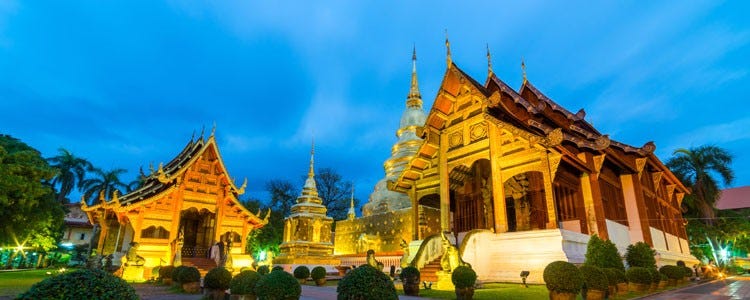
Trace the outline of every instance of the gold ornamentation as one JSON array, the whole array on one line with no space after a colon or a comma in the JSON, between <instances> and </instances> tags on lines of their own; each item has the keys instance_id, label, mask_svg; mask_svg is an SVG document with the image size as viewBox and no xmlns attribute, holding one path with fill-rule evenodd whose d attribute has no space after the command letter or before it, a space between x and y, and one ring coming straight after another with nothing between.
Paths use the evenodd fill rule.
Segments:
<instances>
[{"instance_id":1,"label":"gold ornamentation","mask_svg":"<svg viewBox=\"0 0 750 300\"><path fill-rule=\"evenodd\" d=\"M653 171L652 176L654 187L654 191L658 191L660 187L661 177L662 179L663 172L654 172Z\"/></svg>"},{"instance_id":2,"label":"gold ornamentation","mask_svg":"<svg viewBox=\"0 0 750 300\"><path fill-rule=\"evenodd\" d=\"M610 140L608 135L603 135L597 138L596 138L595 142L596 150L602 150L607 148L610 144Z\"/></svg>"},{"instance_id":3,"label":"gold ornamentation","mask_svg":"<svg viewBox=\"0 0 750 300\"><path fill-rule=\"evenodd\" d=\"M487 128L486 124L482 123L481 123L471 126L470 130L471 142L476 141L486 137L487 135Z\"/></svg>"},{"instance_id":4,"label":"gold ornamentation","mask_svg":"<svg viewBox=\"0 0 750 300\"><path fill-rule=\"evenodd\" d=\"M606 155L604 154L599 155L593 156L594 171L597 173L599 173L600 172L603 165L604 160Z\"/></svg>"},{"instance_id":5,"label":"gold ornamentation","mask_svg":"<svg viewBox=\"0 0 750 300\"><path fill-rule=\"evenodd\" d=\"M675 193L677 194L675 195L679 206L680 205L681 205L683 198L685 194L681 192L677 192L679 193Z\"/></svg>"},{"instance_id":6,"label":"gold ornamentation","mask_svg":"<svg viewBox=\"0 0 750 300\"><path fill-rule=\"evenodd\" d=\"M561 128L557 128L548 133L545 139L545 143L547 147L553 147L559 145L560 145L563 140L563 135L562 130Z\"/></svg>"},{"instance_id":7,"label":"gold ornamentation","mask_svg":"<svg viewBox=\"0 0 750 300\"><path fill-rule=\"evenodd\" d=\"M452 148L460 146L463 144L463 139L462 134L459 130L458 132L451 133L449 136L449 147Z\"/></svg>"},{"instance_id":8,"label":"gold ornamentation","mask_svg":"<svg viewBox=\"0 0 750 300\"><path fill-rule=\"evenodd\" d=\"M643 157L645 158L636 158L635 161L636 165L636 169L638 173L639 179L641 176L647 161L647 158Z\"/></svg>"},{"instance_id":9,"label":"gold ornamentation","mask_svg":"<svg viewBox=\"0 0 750 300\"><path fill-rule=\"evenodd\" d=\"M675 191L676 185L674 184L669 184L671 185L667 185L666 188L668 200L671 200L673 195L674 189Z\"/></svg>"}]
</instances>

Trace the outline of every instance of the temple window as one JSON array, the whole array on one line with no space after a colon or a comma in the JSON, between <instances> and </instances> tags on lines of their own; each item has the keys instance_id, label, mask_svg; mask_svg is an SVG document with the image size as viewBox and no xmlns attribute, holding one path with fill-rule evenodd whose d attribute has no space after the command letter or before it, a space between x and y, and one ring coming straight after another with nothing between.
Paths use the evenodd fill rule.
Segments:
<instances>
[{"instance_id":1,"label":"temple window","mask_svg":"<svg viewBox=\"0 0 750 300\"><path fill-rule=\"evenodd\" d=\"M142 230L141 235L142 238L165 239L168 239L170 233L164 227L158 226L151 226L144 229Z\"/></svg>"},{"instance_id":2,"label":"temple window","mask_svg":"<svg viewBox=\"0 0 750 300\"><path fill-rule=\"evenodd\" d=\"M621 184L619 178L619 174L615 172L614 168L606 164L602 168L598 179L601 195L602 203L605 214L605 218L623 225L628 226L628 224L624 198Z\"/></svg>"}]
</instances>

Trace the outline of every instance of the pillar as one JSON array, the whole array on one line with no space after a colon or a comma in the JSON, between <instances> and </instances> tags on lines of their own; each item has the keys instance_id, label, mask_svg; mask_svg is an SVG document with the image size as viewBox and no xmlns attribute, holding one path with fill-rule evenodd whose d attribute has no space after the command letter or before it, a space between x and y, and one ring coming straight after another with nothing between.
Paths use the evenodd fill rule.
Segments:
<instances>
[{"instance_id":1,"label":"pillar","mask_svg":"<svg viewBox=\"0 0 750 300\"><path fill-rule=\"evenodd\" d=\"M502 175L502 167L500 162L502 157L501 132L493 123L488 122L489 132L490 153L491 175L494 221L494 231L497 233L508 232L507 215L505 202L504 183L504 179Z\"/></svg>"},{"instance_id":2,"label":"pillar","mask_svg":"<svg viewBox=\"0 0 750 300\"><path fill-rule=\"evenodd\" d=\"M633 176L633 174L625 174L620 176L628 221L630 238L632 243L643 241L653 246L648 221L648 217L646 211L641 188L638 176Z\"/></svg>"},{"instance_id":3,"label":"pillar","mask_svg":"<svg viewBox=\"0 0 750 300\"><path fill-rule=\"evenodd\" d=\"M442 231L450 231L450 192L448 168L447 158L448 138L447 134L440 133L439 158L438 166L440 185L439 183L440 199L440 222Z\"/></svg>"}]
</instances>

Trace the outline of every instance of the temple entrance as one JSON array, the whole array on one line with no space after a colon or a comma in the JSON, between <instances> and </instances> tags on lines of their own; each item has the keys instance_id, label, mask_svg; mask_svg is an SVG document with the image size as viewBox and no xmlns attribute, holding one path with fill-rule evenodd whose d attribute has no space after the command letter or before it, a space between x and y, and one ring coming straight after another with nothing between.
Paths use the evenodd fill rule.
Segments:
<instances>
[{"instance_id":1,"label":"temple entrance","mask_svg":"<svg viewBox=\"0 0 750 300\"><path fill-rule=\"evenodd\" d=\"M209 248L215 243L214 238L214 233L216 221L216 215L206 209L202 209L199 211L195 208L190 208L181 212L180 223L180 229L183 235L184 241L182 252L182 257L207 257Z\"/></svg>"},{"instance_id":2,"label":"temple entrance","mask_svg":"<svg viewBox=\"0 0 750 300\"><path fill-rule=\"evenodd\" d=\"M494 220L491 177L491 170L489 160L481 159L474 162L470 169L462 165L455 168L449 173L450 186L451 192L451 210L453 214L453 228L455 232L463 232L475 229L490 229L494 227Z\"/></svg>"},{"instance_id":3,"label":"temple entrance","mask_svg":"<svg viewBox=\"0 0 750 300\"><path fill-rule=\"evenodd\" d=\"M506 206L506 214L508 222L508 231L523 231L541 229L545 228L547 221L543 175L541 172L526 172L512 177L505 182L504 186Z\"/></svg>"}]
</instances>

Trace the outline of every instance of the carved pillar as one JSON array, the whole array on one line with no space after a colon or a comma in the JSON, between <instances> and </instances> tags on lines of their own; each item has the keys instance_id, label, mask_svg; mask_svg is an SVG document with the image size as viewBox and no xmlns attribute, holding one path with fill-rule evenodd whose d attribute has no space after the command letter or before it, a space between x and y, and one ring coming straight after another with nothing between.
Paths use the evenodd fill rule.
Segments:
<instances>
[{"instance_id":1,"label":"carved pillar","mask_svg":"<svg viewBox=\"0 0 750 300\"><path fill-rule=\"evenodd\" d=\"M590 177L587 173L583 173L580 180L581 188L582 195L584 204L585 218L588 229L588 234L597 234L601 236L597 221L597 217L596 212L594 208L594 204L592 186L592 181Z\"/></svg>"},{"instance_id":2,"label":"carved pillar","mask_svg":"<svg viewBox=\"0 0 750 300\"><path fill-rule=\"evenodd\" d=\"M448 135L442 132L440 134L439 159L439 163L438 167L439 171L440 182L439 186L440 190L440 217L441 231L450 231L450 192L447 156Z\"/></svg>"},{"instance_id":3,"label":"carved pillar","mask_svg":"<svg viewBox=\"0 0 750 300\"><path fill-rule=\"evenodd\" d=\"M490 157L491 170L490 174L491 178L493 203L494 223L494 230L496 233L507 232L508 230L506 207L505 203L504 180L502 173L501 161L502 157L501 132L494 123L488 122L489 131Z\"/></svg>"},{"instance_id":4,"label":"carved pillar","mask_svg":"<svg viewBox=\"0 0 750 300\"><path fill-rule=\"evenodd\" d=\"M548 229L553 229L558 228L556 213L556 209L552 184L556 170L560 160L560 156L558 153L555 157L552 153L544 152L542 159L542 169L546 204L546 208L548 220L546 227Z\"/></svg>"},{"instance_id":5,"label":"carved pillar","mask_svg":"<svg viewBox=\"0 0 750 300\"><path fill-rule=\"evenodd\" d=\"M632 243L643 241L653 246L648 221L648 217L646 211L639 179L638 176L633 176L633 174L625 174L620 176L628 221L630 238Z\"/></svg>"},{"instance_id":6,"label":"carved pillar","mask_svg":"<svg viewBox=\"0 0 750 300\"><path fill-rule=\"evenodd\" d=\"M420 240L419 233L419 205L418 200L416 196L416 181L412 186L407 193L412 204L411 210L412 216L412 234L411 236L412 240Z\"/></svg>"}]
</instances>

